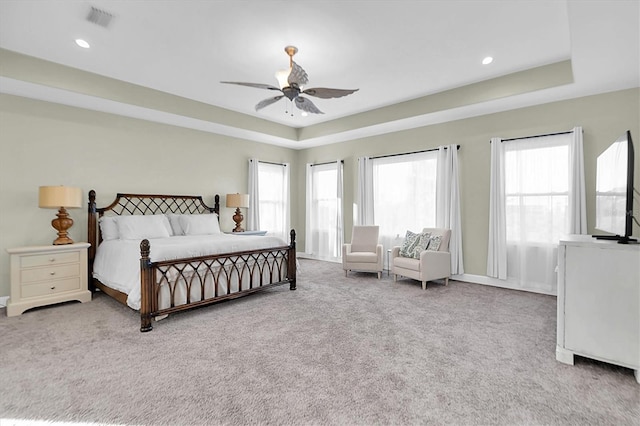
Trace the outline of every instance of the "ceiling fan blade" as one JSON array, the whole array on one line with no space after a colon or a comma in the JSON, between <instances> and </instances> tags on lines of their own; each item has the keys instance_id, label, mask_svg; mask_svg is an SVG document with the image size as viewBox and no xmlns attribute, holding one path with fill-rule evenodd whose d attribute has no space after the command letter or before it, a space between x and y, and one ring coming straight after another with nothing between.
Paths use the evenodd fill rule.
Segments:
<instances>
[{"instance_id":1,"label":"ceiling fan blade","mask_svg":"<svg viewBox=\"0 0 640 426\"><path fill-rule=\"evenodd\" d=\"M310 88L303 91L302 93L312 96L325 99L332 98L337 98L349 95L359 90L359 89L350 90L348 89L342 89L324 88L320 87L318 88Z\"/></svg>"},{"instance_id":2,"label":"ceiling fan blade","mask_svg":"<svg viewBox=\"0 0 640 426\"><path fill-rule=\"evenodd\" d=\"M266 84L252 83L243 82L239 82L221 81L220 83L228 84L232 84L251 87L264 89L280 91L281 90L277 87L270 85Z\"/></svg>"},{"instance_id":3,"label":"ceiling fan blade","mask_svg":"<svg viewBox=\"0 0 640 426\"><path fill-rule=\"evenodd\" d=\"M325 114L317 108L313 102L306 98L299 96L295 98L295 103L298 109L309 113L320 114Z\"/></svg>"},{"instance_id":4,"label":"ceiling fan blade","mask_svg":"<svg viewBox=\"0 0 640 426\"><path fill-rule=\"evenodd\" d=\"M255 106L255 110L257 111L276 102L285 96L281 95L275 97L266 99L260 102Z\"/></svg>"},{"instance_id":5,"label":"ceiling fan blade","mask_svg":"<svg viewBox=\"0 0 640 426\"><path fill-rule=\"evenodd\" d=\"M289 85L295 85L298 87L302 86L308 83L308 76L305 70L296 63L292 61L292 66L291 71L288 77L288 81Z\"/></svg>"}]
</instances>

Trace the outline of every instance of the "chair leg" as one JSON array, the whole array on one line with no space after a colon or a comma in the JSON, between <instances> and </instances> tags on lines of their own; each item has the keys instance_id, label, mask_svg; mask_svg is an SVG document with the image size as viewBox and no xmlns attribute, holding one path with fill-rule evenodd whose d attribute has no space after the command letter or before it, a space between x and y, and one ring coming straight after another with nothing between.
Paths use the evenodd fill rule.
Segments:
<instances>
[{"instance_id":1,"label":"chair leg","mask_svg":"<svg viewBox=\"0 0 640 426\"><path fill-rule=\"evenodd\" d=\"M377 275L378 279L381 279L381 272L379 271L378 270Z\"/></svg>"},{"instance_id":2,"label":"chair leg","mask_svg":"<svg viewBox=\"0 0 640 426\"><path fill-rule=\"evenodd\" d=\"M393 281L396 282L397 280L397 276L398 276L397 274L393 274Z\"/></svg>"},{"instance_id":3,"label":"chair leg","mask_svg":"<svg viewBox=\"0 0 640 426\"><path fill-rule=\"evenodd\" d=\"M449 282L449 278L447 277L445 277L445 286L447 286Z\"/></svg>"},{"instance_id":4,"label":"chair leg","mask_svg":"<svg viewBox=\"0 0 640 426\"><path fill-rule=\"evenodd\" d=\"M426 281L422 281L422 289L425 290L426 290Z\"/></svg>"},{"instance_id":5,"label":"chair leg","mask_svg":"<svg viewBox=\"0 0 640 426\"><path fill-rule=\"evenodd\" d=\"M348 270L346 268L345 271L345 277L347 277Z\"/></svg>"}]
</instances>

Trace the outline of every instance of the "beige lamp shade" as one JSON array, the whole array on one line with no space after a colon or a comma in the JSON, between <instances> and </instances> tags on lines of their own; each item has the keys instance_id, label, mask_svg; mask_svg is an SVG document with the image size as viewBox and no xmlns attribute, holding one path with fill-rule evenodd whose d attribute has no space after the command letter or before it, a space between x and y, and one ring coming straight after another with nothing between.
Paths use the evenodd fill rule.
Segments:
<instances>
[{"instance_id":1,"label":"beige lamp shade","mask_svg":"<svg viewBox=\"0 0 640 426\"><path fill-rule=\"evenodd\" d=\"M226 194L226 207L246 208L250 207L249 206L249 194L241 194L238 193L234 194Z\"/></svg>"},{"instance_id":2,"label":"beige lamp shade","mask_svg":"<svg viewBox=\"0 0 640 426\"><path fill-rule=\"evenodd\" d=\"M62 186L41 186L39 189L39 208L52 208L59 209L60 207L71 208L78 208L82 207L82 193L81 188Z\"/></svg>"}]
</instances>

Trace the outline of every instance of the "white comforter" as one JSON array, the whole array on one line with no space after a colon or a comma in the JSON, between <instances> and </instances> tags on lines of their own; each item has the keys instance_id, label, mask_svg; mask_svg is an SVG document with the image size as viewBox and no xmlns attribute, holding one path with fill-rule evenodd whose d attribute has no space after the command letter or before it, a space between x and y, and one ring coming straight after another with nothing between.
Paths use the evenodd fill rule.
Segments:
<instances>
[{"instance_id":1,"label":"white comforter","mask_svg":"<svg viewBox=\"0 0 640 426\"><path fill-rule=\"evenodd\" d=\"M283 246L288 245L282 239L270 236L245 236L229 234L216 234L214 235L180 236L157 239L149 239L151 249L150 254L151 261L159 261L193 257ZM93 268L93 276L106 285L128 295L127 303L131 308L139 310L141 299L140 270L140 241L134 240L117 240L102 241L97 250Z\"/></svg>"}]
</instances>

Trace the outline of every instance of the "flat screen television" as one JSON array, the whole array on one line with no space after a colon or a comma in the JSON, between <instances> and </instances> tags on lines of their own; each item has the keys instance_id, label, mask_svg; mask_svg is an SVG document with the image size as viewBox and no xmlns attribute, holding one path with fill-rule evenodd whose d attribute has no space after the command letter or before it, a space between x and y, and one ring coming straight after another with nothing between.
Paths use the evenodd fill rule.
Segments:
<instances>
[{"instance_id":1,"label":"flat screen television","mask_svg":"<svg viewBox=\"0 0 640 426\"><path fill-rule=\"evenodd\" d=\"M596 223L595 228L614 235L594 235L599 239L617 240L620 244L636 242L632 237L633 205L634 150L630 131L627 131L598 156L596 168Z\"/></svg>"}]
</instances>

